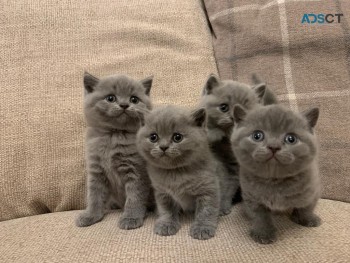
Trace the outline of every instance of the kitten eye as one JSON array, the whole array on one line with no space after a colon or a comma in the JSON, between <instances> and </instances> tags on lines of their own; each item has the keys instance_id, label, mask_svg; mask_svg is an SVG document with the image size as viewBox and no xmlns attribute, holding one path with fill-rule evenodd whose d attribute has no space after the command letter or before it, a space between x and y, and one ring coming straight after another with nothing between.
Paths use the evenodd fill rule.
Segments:
<instances>
[{"instance_id":1,"label":"kitten eye","mask_svg":"<svg viewBox=\"0 0 350 263\"><path fill-rule=\"evenodd\" d=\"M259 142L264 140L264 133L262 131L256 130L258 131L254 131L251 136L254 141Z\"/></svg>"},{"instance_id":2,"label":"kitten eye","mask_svg":"<svg viewBox=\"0 0 350 263\"><path fill-rule=\"evenodd\" d=\"M135 96L131 96L130 98L130 102L134 104L137 104L139 102L139 98Z\"/></svg>"},{"instance_id":3,"label":"kitten eye","mask_svg":"<svg viewBox=\"0 0 350 263\"><path fill-rule=\"evenodd\" d=\"M173 141L177 143L181 142L183 138L183 135L178 133L175 133L173 136Z\"/></svg>"},{"instance_id":4,"label":"kitten eye","mask_svg":"<svg viewBox=\"0 0 350 263\"><path fill-rule=\"evenodd\" d=\"M220 111L225 112L226 112L230 109L229 108L228 104L221 104L219 107Z\"/></svg>"},{"instance_id":5,"label":"kitten eye","mask_svg":"<svg viewBox=\"0 0 350 263\"><path fill-rule=\"evenodd\" d=\"M284 139L284 142L288 144L295 144L298 140L297 136L293 134L287 134Z\"/></svg>"},{"instance_id":6,"label":"kitten eye","mask_svg":"<svg viewBox=\"0 0 350 263\"><path fill-rule=\"evenodd\" d=\"M149 138L152 143L154 143L158 141L158 135L156 133L152 133Z\"/></svg>"},{"instance_id":7,"label":"kitten eye","mask_svg":"<svg viewBox=\"0 0 350 263\"><path fill-rule=\"evenodd\" d=\"M116 101L116 97L113 95L108 95L105 99L106 101L112 103Z\"/></svg>"}]
</instances>

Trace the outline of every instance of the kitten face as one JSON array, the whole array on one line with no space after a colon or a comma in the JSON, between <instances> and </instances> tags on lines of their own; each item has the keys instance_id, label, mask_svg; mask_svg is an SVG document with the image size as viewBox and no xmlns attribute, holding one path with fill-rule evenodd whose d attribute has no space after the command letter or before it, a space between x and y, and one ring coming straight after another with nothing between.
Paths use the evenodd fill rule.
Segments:
<instances>
[{"instance_id":1,"label":"kitten face","mask_svg":"<svg viewBox=\"0 0 350 263\"><path fill-rule=\"evenodd\" d=\"M240 165L245 167L260 176L279 177L287 177L297 173L309 165L314 160L317 150L316 140L312 130L318 118L318 109L312 109L311 114L305 116L293 112L278 105L270 105L272 106L258 107L247 114L241 106L236 106L234 110L235 120L237 123L231 138L235 155L238 158Z\"/></svg>"},{"instance_id":2,"label":"kitten face","mask_svg":"<svg viewBox=\"0 0 350 263\"><path fill-rule=\"evenodd\" d=\"M149 78L142 81L137 81L126 76L122 75L116 75L103 78L100 80L85 72L84 78L85 94L84 107L85 105L85 114L88 125L102 128L117 129L136 129L140 126L140 122L143 120L144 114L148 112L152 106L150 101L149 94L152 82L152 78Z\"/></svg>"},{"instance_id":3,"label":"kitten face","mask_svg":"<svg viewBox=\"0 0 350 263\"><path fill-rule=\"evenodd\" d=\"M205 120L205 109L200 109L191 113L184 109L173 106L166 106L153 111L148 115L145 121L145 125L139 130L137 137L137 145L141 154L151 165L165 169L172 169L187 166L200 157L203 152L208 148L208 143L206 137L205 129L203 125Z\"/></svg>"},{"instance_id":4,"label":"kitten face","mask_svg":"<svg viewBox=\"0 0 350 263\"><path fill-rule=\"evenodd\" d=\"M234 105L240 104L246 109L251 109L259 102L259 98L263 96L265 91L265 84L260 84L252 89L251 87L245 84L230 80L220 81L215 75L211 75L208 79L203 91L202 103L206 108L208 116L208 128L218 128L224 130L228 130L233 127L234 123L233 116L233 109Z\"/></svg>"}]
</instances>

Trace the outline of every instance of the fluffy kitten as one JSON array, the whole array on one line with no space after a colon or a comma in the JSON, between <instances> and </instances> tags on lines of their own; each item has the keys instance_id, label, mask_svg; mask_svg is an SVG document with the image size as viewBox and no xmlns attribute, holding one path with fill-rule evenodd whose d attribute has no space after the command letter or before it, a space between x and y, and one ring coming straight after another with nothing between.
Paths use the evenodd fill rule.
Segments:
<instances>
[{"instance_id":1,"label":"fluffy kitten","mask_svg":"<svg viewBox=\"0 0 350 263\"><path fill-rule=\"evenodd\" d=\"M125 209L118 224L121 229L133 229L142 226L149 200L152 195L150 183L146 170L144 159L138 154L136 146L136 134L144 120L144 115L152 108L149 96L152 83L152 77L141 81L137 81L122 75L117 75L106 77L100 80L85 72L84 77L85 96L84 101L84 108L87 125L86 142L86 157L88 177L87 182L87 209L80 214L76 221L78 227L88 226L102 220L106 209L112 204Z\"/></svg>"},{"instance_id":2,"label":"fluffy kitten","mask_svg":"<svg viewBox=\"0 0 350 263\"><path fill-rule=\"evenodd\" d=\"M259 103L259 100L264 96L265 90L265 84L261 83L253 87L253 88L245 84L230 80L222 81L214 75L210 75L206 83L202 93L202 100L201 105L205 107L207 112L207 132L210 145L212 151L217 160L221 162L224 167L221 185L221 194L222 204L221 215L230 213L233 198L239 189L239 184L238 173L239 167L232 150L230 140L230 136L234 125L233 114L233 107L238 104L244 105L245 109L250 110Z\"/></svg>"},{"instance_id":3,"label":"fluffy kitten","mask_svg":"<svg viewBox=\"0 0 350 263\"><path fill-rule=\"evenodd\" d=\"M199 109L191 113L181 108L173 106L168 106L152 111L145 121L145 126L138 131L137 142L140 153L147 161L147 169L153 186L155 190L155 197L159 215L154 228L155 233L163 236L176 234L180 227L179 216L179 211L195 211L195 219L190 230L190 235L197 239L208 239L214 236L217 227L220 202L219 176L220 171L216 161L211 154L208 143L205 128L205 109Z\"/></svg>"},{"instance_id":4,"label":"fluffy kitten","mask_svg":"<svg viewBox=\"0 0 350 263\"><path fill-rule=\"evenodd\" d=\"M314 227L320 225L320 218L313 212L320 195L320 186L317 159L317 142L313 129L316 124L319 114L318 108L313 108L303 113L295 113L279 105L260 106L247 113L242 106L235 106L234 110L235 126L232 136L232 142L233 150L240 164L240 180L245 206L247 213L252 219L251 237L256 241L264 244L274 242L276 238L276 232L271 215L271 211L286 211L292 208L291 220L303 226Z\"/></svg>"}]
</instances>

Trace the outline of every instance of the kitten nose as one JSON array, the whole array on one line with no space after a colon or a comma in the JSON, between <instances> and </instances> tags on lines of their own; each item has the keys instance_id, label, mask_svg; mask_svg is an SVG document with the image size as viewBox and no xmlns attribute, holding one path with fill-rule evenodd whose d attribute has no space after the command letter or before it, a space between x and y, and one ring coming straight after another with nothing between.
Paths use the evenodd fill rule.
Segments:
<instances>
[{"instance_id":1,"label":"kitten nose","mask_svg":"<svg viewBox=\"0 0 350 263\"><path fill-rule=\"evenodd\" d=\"M164 152L170 147L167 146L160 146L160 149Z\"/></svg>"},{"instance_id":2,"label":"kitten nose","mask_svg":"<svg viewBox=\"0 0 350 263\"><path fill-rule=\"evenodd\" d=\"M120 104L119 106L124 109L126 109L130 106L127 104Z\"/></svg>"},{"instance_id":3,"label":"kitten nose","mask_svg":"<svg viewBox=\"0 0 350 263\"><path fill-rule=\"evenodd\" d=\"M270 146L266 147L269 149L274 153L275 153L279 150L281 150L281 148L277 146Z\"/></svg>"}]
</instances>

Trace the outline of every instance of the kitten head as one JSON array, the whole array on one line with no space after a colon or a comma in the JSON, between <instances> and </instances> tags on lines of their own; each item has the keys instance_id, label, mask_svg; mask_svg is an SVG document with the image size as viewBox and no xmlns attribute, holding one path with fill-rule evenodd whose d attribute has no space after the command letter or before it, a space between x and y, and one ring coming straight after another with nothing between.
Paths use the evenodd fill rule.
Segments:
<instances>
[{"instance_id":1,"label":"kitten head","mask_svg":"<svg viewBox=\"0 0 350 263\"><path fill-rule=\"evenodd\" d=\"M313 129L316 124L319 114L318 108L313 108L308 111L301 113L295 113L287 109L280 105L273 105L256 107L252 111L248 112L240 105L236 105L234 109L235 128L231 137L232 147L235 154L241 166L261 177L279 177L281 178L291 176L308 167L315 158L317 151L317 144Z\"/></svg>"},{"instance_id":2,"label":"kitten head","mask_svg":"<svg viewBox=\"0 0 350 263\"><path fill-rule=\"evenodd\" d=\"M182 108L174 106L166 106L154 110L146 117L144 126L139 131L137 137L137 145L140 153L151 165L165 169L173 169L187 166L206 157L207 152L209 151L204 124L205 124L205 111L203 108L190 112Z\"/></svg>"},{"instance_id":3,"label":"kitten head","mask_svg":"<svg viewBox=\"0 0 350 263\"><path fill-rule=\"evenodd\" d=\"M203 90L202 97L202 105L206 108L208 116L207 124L209 129L216 128L227 131L231 130L234 124L233 111L234 105L241 104L245 109L250 110L258 103L260 98L265 94L265 83L258 84L253 88L243 83L230 80L221 81L219 78L214 75L210 75Z\"/></svg>"},{"instance_id":4,"label":"kitten head","mask_svg":"<svg viewBox=\"0 0 350 263\"><path fill-rule=\"evenodd\" d=\"M84 103L85 115L88 126L91 126L106 129L117 129L134 131L138 129L143 121L145 113L147 113L152 107L149 95L152 83L152 77L139 81L130 78L130 77L122 75L114 75L99 79L86 72L84 75L84 86L85 90Z\"/></svg>"}]
</instances>

